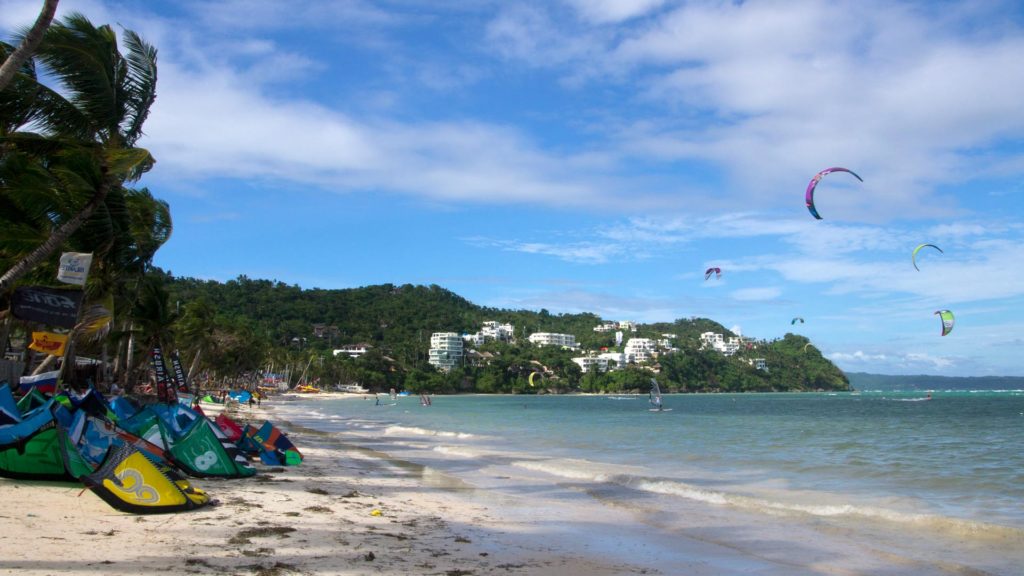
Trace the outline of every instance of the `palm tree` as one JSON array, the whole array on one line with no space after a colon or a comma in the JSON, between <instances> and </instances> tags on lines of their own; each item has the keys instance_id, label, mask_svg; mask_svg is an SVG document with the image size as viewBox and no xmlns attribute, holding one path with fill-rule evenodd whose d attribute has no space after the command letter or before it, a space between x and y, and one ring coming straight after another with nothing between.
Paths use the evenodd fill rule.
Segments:
<instances>
[{"instance_id":1,"label":"palm tree","mask_svg":"<svg viewBox=\"0 0 1024 576\"><path fill-rule=\"evenodd\" d=\"M39 15L33 25L25 34L17 49L9 51L0 68L0 91L4 90L14 77L16 73L31 56L41 41L46 30L49 26L55 13L59 0L45 0Z\"/></svg>"},{"instance_id":2,"label":"palm tree","mask_svg":"<svg viewBox=\"0 0 1024 576\"><path fill-rule=\"evenodd\" d=\"M138 286L138 297L130 313L130 330L119 335L129 339L126 355L135 360L134 339L144 342L143 350L146 356L155 346L166 350L174 346L174 337L173 326L178 317L177 311L170 305L168 293L163 284L163 278L152 273L141 279ZM136 380L136 373L125 373L123 379L125 389L131 392ZM128 372L139 372L144 363L131 364ZM132 368L133 365L141 368Z\"/></svg>"},{"instance_id":3,"label":"palm tree","mask_svg":"<svg viewBox=\"0 0 1024 576\"><path fill-rule=\"evenodd\" d=\"M0 279L0 293L41 263L77 231L102 204L112 190L122 187L124 182L136 180L155 163L148 151L134 146L142 134L142 126L156 97L156 50L131 31L125 31L126 57L119 53L116 34L109 26L96 27L80 14L72 14L47 30L37 52L37 59L62 84L60 93L34 81L34 68L23 66L11 88L0 93L0 111L5 111L0 134L0 176L8 175L0 184L3 195L25 194L25 188L12 189L12 183L30 180L36 184L33 207L51 218L52 230L45 241L11 266ZM75 207L68 218L56 207L61 205ZM39 132L22 131L25 127L39 128Z\"/></svg>"},{"instance_id":4,"label":"palm tree","mask_svg":"<svg viewBox=\"0 0 1024 576\"><path fill-rule=\"evenodd\" d=\"M205 299L201 297L186 304L177 327L179 340L185 343L186 350L192 353L192 360L186 378L188 382L193 382L199 367L203 352L211 350L217 345L214 337L216 326L214 320L216 309Z\"/></svg>"}]
</instances>

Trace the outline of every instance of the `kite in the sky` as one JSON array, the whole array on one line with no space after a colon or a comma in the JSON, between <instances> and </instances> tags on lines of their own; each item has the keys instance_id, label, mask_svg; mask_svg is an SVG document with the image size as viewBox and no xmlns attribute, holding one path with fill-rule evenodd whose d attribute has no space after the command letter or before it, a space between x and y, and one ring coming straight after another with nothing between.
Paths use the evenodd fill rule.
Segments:
<instances>
[{"instance_id":1,"label":"kite in the sky","mask_svg":"<svg viewBox=\"0 0 1024 576\"><path fill-rule=\"evenodd\" d=\"M802 324L804 323L804 319L801 317L794 317L791 321L791 325L795 325L798 322Z\"/></svg>"},{"instance_id":2,"label":"kite in the sky","mask_svg":"<svg viewBox=\"0 0 1024 576\"><path fill-rule=\"evenodd\" d=\"M952 331L954 324L954 314L949 310L940 310L933 313L940 315L942 323L942 330L941 335L944 336L948 334Z\"/></svg>"},{"instance_id":3,"label":"kite in the sky","mask_svg":"<svg viewBox=\"0 0 1024 576\"><path fill-rule=\"evenodd\" d=\"M931 244L920 244L913 250L912 255L912 262L916 270L920 270L919 269L916 263L916 255L922 248L927 247L931 247L937 250L941 253L944 253L938 246Z\"/></svg>"},{"instance_id":4,"label":"kite in the sky","mask_svg":"<svg viewBox=\"0 0 1024 576\"><path fill-rule=\"evenodd\" d=\"M821 171L812 178L806 190L805 198L807 207L810 213L817 219L822 219L816 209L814 202L814 192L816 187L822 178L826 175L833 172L848 172L862 182L864 181L861 177L852 171L841 167L832 167Z\"/></svg>"},{"instance_id":5,"label":"kite in the sky","mask_svg":"<svg viewBox=\"0 0 1024 576\"><path fill-rule=\"evenodd\" d=\"M705 275L705 280L707 280L714 274L717 278L721 278L721 268L717 267L711 267L706 270Z\"/></svg>"}]
</instances>

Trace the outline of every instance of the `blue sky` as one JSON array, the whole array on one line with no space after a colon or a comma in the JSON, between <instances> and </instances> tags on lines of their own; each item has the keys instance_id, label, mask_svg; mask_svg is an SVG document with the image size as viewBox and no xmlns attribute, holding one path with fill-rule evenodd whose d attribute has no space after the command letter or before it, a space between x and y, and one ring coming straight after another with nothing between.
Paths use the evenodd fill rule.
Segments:
<instances>
[{"instance_id":1,"label":"blue sky","mask_svg":"<svg viewBox=\"0 0 1024 576\"><path fill-rule=\"evenodd\" d=\"M807 336L843 370L893 374L1024 375L1024 8L1016 0L975 2L567 0L532 1L255 1L189 2L61 0L59 14L80 10L96 23L115 23L138 32L159 49L159 93L141 142L159 161L142 183L171 205L175 232L155 263L177 275L226 281L243 274L307 287L346 288L383 283L440 284L477 304L504 308L595 313L608 320L662 321L705 316L752 337L772 339L793 331ZM41 1L0 0L0 31L5 36L35 20ZM821 221L809 216L803 192L817 170L845 166L864 178L863 184L843 173L826 175L815 194ZM941 337L936 309L952 309L958 321L951 335ZM914 270L910 251L919 243L935 243L945 252L923 251ZM722 267L721 279L703 280L708 266Z\"/></svg>"}]
</instances>

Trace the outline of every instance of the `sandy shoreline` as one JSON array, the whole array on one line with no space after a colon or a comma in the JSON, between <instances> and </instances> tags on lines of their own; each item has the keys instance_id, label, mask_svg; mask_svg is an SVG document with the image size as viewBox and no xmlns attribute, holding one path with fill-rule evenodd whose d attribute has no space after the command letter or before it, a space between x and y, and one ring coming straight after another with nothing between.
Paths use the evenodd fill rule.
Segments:
<instances>
[{"instance_id":1,"label":"sandy shoreline","mask_svg":"<svg viewBox=\"0 0 1024 576\"><path fill-rule=\"evenodd\" d=\"M381 460L371 453L316 431L293 429L273 416L273 398L260 408L238 407L237 414L241 420L274 420L303 452L306 460L298 467L270 467L256 463L259 473L253 478L232 480L196 479L194 483L208 492L219 504L188 513L137 516L118 512L78 484L21 481L0 478L0 551L0 574L254 574L263 575L314 574L588 574L595 575L659 573L647 567L625 565L590 555L573 555L521 536L525 526L510 525L506 519L492 518L487 507L476 500L459 496L459 487L424 478L422 470L405 468Z\"/></svg>"}]
</instances>

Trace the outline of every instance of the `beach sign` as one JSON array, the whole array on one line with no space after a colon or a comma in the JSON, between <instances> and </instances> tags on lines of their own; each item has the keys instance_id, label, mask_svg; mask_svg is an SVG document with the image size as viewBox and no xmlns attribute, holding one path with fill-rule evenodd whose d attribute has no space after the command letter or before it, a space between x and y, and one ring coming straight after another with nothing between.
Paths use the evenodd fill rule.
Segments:
<instances>
[{"instance_id":1,"label":"beach sign","mask_svg":"<svg viewBox=\"0 0 1024 576\"><path fill-rule=\"evenodd\" d=\"M82 253L66 252L61 255L57 278L60 282L77 285L84 285L89 272L93 256L93 253Z\"/></svg>"}]
</instances>

